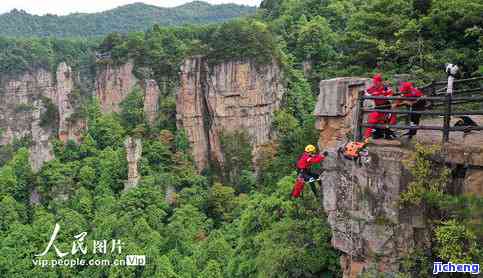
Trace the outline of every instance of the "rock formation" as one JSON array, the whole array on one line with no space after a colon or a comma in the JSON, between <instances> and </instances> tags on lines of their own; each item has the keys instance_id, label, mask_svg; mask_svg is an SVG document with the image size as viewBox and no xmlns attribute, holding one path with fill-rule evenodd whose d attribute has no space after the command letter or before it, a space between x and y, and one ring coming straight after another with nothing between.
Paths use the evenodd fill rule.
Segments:
<instances>
[{"instance_id":1,"label":"rock formation","mask_svg":"<svg viewBox=\"0 0 483 278\"><path fill-rule=\"evenodd\" d=\"M154 124L155 120L157 119L159 107L159 102L161 94L158 85L155 80L149 79L140 81L133 73L134 63L131 61L122 65L118 66L107 64L99 67L98 73L95 80L96 96L99 101L103 113L120 112L120 104L136 86L144 90L144 110L146 118L149 124Z\"/></svg>"},{"instance_id":2,"label":"rock formation","mask_svg":"<svg viewBox=\"0 0 483 278\"><path fill-rule=\"evenodd\" d=\"M138 82L138 81L132 72L134 65L131 61L120 66L114 66L109 64L103 65L101 69L98 72L95 83L96 91L96 95L101 107L102 112L107 113L120 111L120 104L131 91Z\"/></svg>"},{"instance_id":3,"label":"rock formation","mask_svg":"<svg viewBox=\"0 0 483 278\"><path fill-rule=\"evenodd\" d=\"M71 68L65 63L58 64L56 75L41 68L31 72L26 72L18 76L3 79L0 88L0 104L0 127L2 131L0 141L1 145L12 143L14 139L28 138L31 142L30 151L30 158L33 170L38 170L44 162L53 158L52 147L49 139L56 136L65 141L69 139L78 140L86 123L79 119L74 121L69 119L75 110L69 100L74 87ZM48 113L53 118L47 118Z\"/></svg>"},{"instance_id":4,"label":"rock formation","mask_svg":"<svg viewBox=\"0 0 483 278\"><path fill-rule=\"evenodd\" d=\"M12 143L14 139L27 139L31 141L30 150L30 158L33 169L38 171L44 162L53 158L51 139L57 138L65 142L72 140L79 142L87 126L87 121L76 117L75 96L74 74L71 68L65 63L60 63L55 73L41 68L21 74L17 76L3 77L0 81L0 131L0 145ZM97 74L96 81L96 93L101 103L102 112L119 111L119 104L139 81L132 75L133 63L128 63L117 68L108 65ZM146 80L143 84L139 84L141 88L145 88L144 110L148 121L154 124L159 106L159 100L160 94L158 86L154 80ZM51 117L46 119L47 113Z\"/></svg>"},{"instance_id":5,"label":"rock formation","mask_svg":"<svg viewBox=\"0 0 483 278\"><path fill-rule=\"evenodd\" d=\"M351 133L353 129L353 122L355 118L355 107L358 91L365 89L370 81L366 78L348 78L338 78L320 81L319 86L320 91L314 113L317 118L316 124L316 128L321 131L319 143L320 147L323 148L334 146L337 142L346 140L346 135Z\"/></svg>"},{"instance_id":6,"label":"rock formation","mask_svg":"<svg viewBox=\"0 0 483 278\"><path fill-rule=\"evenodd\" d=\"M73 73L70 67L65 63L60 63L57 69L56 76L56 89L51 97L52 101L58 106L59 122L58 133L59 139L65 142L73 140L79 143L83 133L87 127L87 123L86 119L80 119L72 118L76 108L74 107L71 99L74 88Z\"/></svg>"},{"instance_id":7,"label":"rock formation","mask_svg":"<svg viewBox=\"0 0 483 278\"><path fill-rule=\"evenodd\" d=\"M136 187L139 181L140 177L138 170L138 163L141 157L142 153L142 146L141 139L131 137L127 137L124 144L126 151L126 159L128 163L128 180L126 181L124 190L128 190L131 188Z\"/></svg>"},{"instance_id":8,"label":"rock formation","mask_svg":"<svg viewBox=\"0 0 483 278\"><path fill-rule=\"evenodd\" d=\"M146 79L144 89L145 87L144 106L144 111L145 117L149 124L153 125L157 118L159 109L160 93L160 91L156 81L152 80L147 80Z\"/></svg>"},{"instance_id":9,"label":"rock formation","mask_svg":"<svg viewBox=\"0 0 483 278\"><path fill-rule=\"evenodd\" d=\"M220 147L219 137L222 132L230 132L238 130L246 130L255 149L259 146L270 141L273 136L271 128L273 112L279 108L281 98L284 92L281 72L276 62L266 65L257 65L252 61L231 61L210 66L208 61L202 57L194 57L185 61L181 68L180 86L177 92L177 126L185 129L192 147L193 156L199 170L206 168L210 160L222 163L223 157Z\"/></svg>"},{"instance_id":10,"label":"rock formation","mask_svg":"<svg viewBox=\"0 0 483 278\"><path fill-rule=\"evenodd\" d=\"M339 159L334 155L324 163L323 187L323 204L332 232L332 245L344 253L341 258L341 265L344 271L344 277L355 277L363 270L373 265L381 272L395 272L399 270L399 264L401 259L415 249L425 250L429 241L429 230L426 226L422 213L418 210L401 209L399 203L400 192L406 189L409 179L409 175L401 162L410 152L397 146L377 146L370 148L372 162L362 167L357 166L354 162L343 159Z\"/></svg>"},{"instance_id":11,"label":"rock formation","mask_svg":"<svg viewBox=\"0 0 483 278\"><path fill-rule=\"evenodd\" d=\"M406 190L411 178L402 161L410 155L411 149L397 141L375 140L369 147L371 162L361 166L337 156L336 149L346 142L345 134L351 133L354 127L354 106L358 91L367 85L367 80L358 78L338 78L320 82L320 93L315 113L318 119L317 126L320 130L319 146L332 154L323 163L324 172L322 178L323 205L332 231L332 246L343 252L341 263L345 278L354 277L369 268L375 267L379 272L388 274L399 271L403 258L415 250L428 250L430 241L431 231L427 225L426 216L416 208L400 207L400 193ZM459 165L463 171L464 177L455 178L452 183L458 183L457 179L462 179L462 193L481 196L481 188L483 157L483 139L480 135L461 137L461 134L452 134L450 144L444 145L445 158L450 165ZM415 140L423 144L441 143L441 132L431 131L418 132ZM483 120L478 118L481 125Z\"/></svg>"}]
</instances>

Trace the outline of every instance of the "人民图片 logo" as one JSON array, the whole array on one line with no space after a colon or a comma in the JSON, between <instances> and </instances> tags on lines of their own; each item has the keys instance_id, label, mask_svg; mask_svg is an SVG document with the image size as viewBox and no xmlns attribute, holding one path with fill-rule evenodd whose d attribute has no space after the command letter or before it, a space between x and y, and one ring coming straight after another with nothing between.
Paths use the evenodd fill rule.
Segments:
<instances>
[{"instance_id":1,"label":"\u4eba\u6c11\u56fe\u7247 logo","mask_svg":"<svg viewBox=\"0 0 483 278\"><path fill-rule=\"evenodd\" d=\"M55 243L60 230L60 225L56 222L53 232L47 245L43 252L35 255L35 257L43 257L53 248L58 258L49 260L43 259L36 259L32 260L34 265L43 267L50 266L68 266L72 267L77 265L86 266L103 266L134 265L145 265L146 259L144 255L128 255L123 259L116 259L112 260L106 259L91 259L87 260L78 257L74 259L63 258L69 255L75 255L79 253L79 255L86 255L91 250L92 254L100 255L113 254L120 255L124 244L120 239L113 239L109 240L105 239L99 240L92 240L92 244L87 244L85 238L88 232L83 232L74 236L70 250L61 250Z\"/></svg>"}]
</instances>

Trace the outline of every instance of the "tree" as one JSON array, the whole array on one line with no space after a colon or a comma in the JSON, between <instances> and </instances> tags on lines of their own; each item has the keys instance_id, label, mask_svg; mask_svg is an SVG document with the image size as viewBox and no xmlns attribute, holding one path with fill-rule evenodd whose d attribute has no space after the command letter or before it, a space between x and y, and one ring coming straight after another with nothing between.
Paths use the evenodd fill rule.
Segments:
<instances>
[{"instance_id":1,"label":"tree","mask_svg":"<svg viewBox=\"0 0 483 278\"><path fill-rule=\"evenodd\" d=\"M145 119L144 116L144 95L139 87L135 87L120 104L121 112L120 111L121 122L123 126L126 130L131 131L137 126L143 124Z\"/></svg>"},{"instance_id":2,"label":"tree","mask_svg":"<svg viewBox=\"0 0 483 278\"><path fill-rule=\"evenodd\" d=\"M225 186L216 182L211 188L209 192L208 199L208 208L210 216L216 220L230 222L232 219L231 211L234 209L236 204L235 199L235 192L233 188Z\"/></svg>"},{"instance_id":3,"label":"tree","mask_svg":"<svg viewBox=\"0 0 483 278\"><path fill-rule=\"evenodd\" d=\"M232 132L224 132L220 137L221 150L224 158L222 163L223 177L226 182L235 186L238 192L243 192L240 187L240 176L243 170L252 170L252 147L248 133L245 131L236 131Z\"/></svg>"},{"instance_id":4,"label":"tree","mask_svg":"<svg viewBox=\"0 0 483 278\"><path fill-rule=\"evenodd\" d=\"M29 156L29 152L27 148L20 148L15 154L12 159L5 166L0 169L0 179L2 186L0 190L0 195L2 195L2 192L11 194L17 201L22 202L26 202L29 198L30 192L34 179L33 173L30 165Z\"/></svg>"},{"instance_id":5,"label":"tree","mask_svg":"<svg viewBox=\"0 0 483 278\"><path fill-rule=\"evenodd\" d=\"M9 195L4 195L0 202L0 207L2 214L0 217L0 231L6 231L15 223L21 223L25 222L26 218L26 211L25 206L17 202L14 198Z\"/></svg>"},{"instance_id":6,"label":"tree","mask_svg":"<svg viewBox=\"0 0 483 278\"><path fill-rule=\"evenodd\" d=\"M326 19L320 16L316 16L308 22L299 23L299 28L297 36L297 48L299 51L301 59L308 59L324 66L330 61L334 60L336 56L335 43L335 34L330 27Z\"/></svg>"},{"instance_id":7,"label":"tree","mask_svg":"<svg viewBox=\"0 0 483 278\"><path fill-rule=\"evenodd\" d=\"M95 141L100 149L103 149L109 146L120 146L125 132L118 120L117 121L113 115L104 115L96 119L95 123L89 128L89 133Z\"/></svg>"},{"instance_id":8,"label":"tree","mask_svg":"<svg viewBox=\"0 0 483 278\"><path fill-rule=\"evenodd\" d=\"M200 274L200 278L221 278L223 277L221 269L221 265L216 261L212 260L210 260L203 271Z\"/></svg>"}]
</instances>

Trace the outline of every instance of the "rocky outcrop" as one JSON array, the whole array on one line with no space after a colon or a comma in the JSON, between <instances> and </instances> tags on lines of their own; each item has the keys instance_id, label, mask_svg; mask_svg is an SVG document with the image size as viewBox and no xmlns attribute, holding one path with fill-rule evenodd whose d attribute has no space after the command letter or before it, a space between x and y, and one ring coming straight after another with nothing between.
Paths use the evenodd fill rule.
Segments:
<instances>
[{"instance_id":1,"label":"rocky outcrop","mask_svg":"<svg viewBox=\"0 0 483 278\"><path fill-rule=\"evenodd\" d=\"M355 107L358 91L368 85L367 79L353 78L338 78L321 81L317 106L314 113L317 118L317 127L320 131L319 148L328 150L330 154L323 164L324 171L322 177L323 206L332 232L332 245L343 253L340 259L345 278L354 278L367 269L374 268L380 273L391 274L399 271L404 258L416 250L428 250L430 246L431 229L427 224L426 217L420 209L400 206L400 193L405 191L410 183L411 177L403 162L411 152L408 142L375 140L369 145L370 163L360 165L338 156L337 149L347 141L346 134L353 134L355 123ZM443 154L447 164L453 166L452 185L461 185L460 193L481 196L483 156L483 137L479 134L474 133L469 135L451 134L450 143L443 146ZM420 131L414 140L422 144L430 144L441 143L441 131ZM483 118L474 117L479 124L483 123ZM430 122L424 125L438 125ZM429 119L436 122L439 119Z\"/></svg>"},{"instance_id":2,"label":"rocky outcrop","mask_svg":"<svg viewBox=\"0 0 483 278\"><path fill-rule=\"evenodd\" d=\"M152 80L146 80L144 88L145 88L144 103L144 111L145 117L147 121L150 125L154 124L158 116L160 96L160 91L156 81Z\"/></svg>"},{"instance_id":3,"label":"rocky outcrop","mask_svg":"<svg viewBox=\"0 0 483 278\"><path fill-rule=\"evenodd\" d=\"M179 128L185 129L192 146L192 151L197 167L201 170L207 167L210 160L223 164L223 156L221 151L219 138L222 132L232 132L238 130L245 130L248 134L255 150L261 145L270 141L273 136L271 128L273 112L278 109L284 90L281 71L276 62L266 65L257 65L252 61L231 61L214 65L210 67L208 61L202 57L194 57L185 61L181 68L180 86L177 92L177 124Z\"/></svg>"},{"instance_id":4,"label":"rocky outcrop","mask_svg":"<svg viewBox=\"0 0 483 278\"><path fill-rule=\"evenodd\" d=\"M15 77L2 79L0 91L0 127L2 131L0 142L3 145L11 143L16 139L27 139L31 141L30 148L30 161L34 170L38 170L44 162L53 158L52 147L49 139L56 136L65 141L69 139L79 140L81 134L85 127L85 122L78 120L72 121L68 118L75 112L70 100L74 88L71 68L65 63L58 64L56 75L43 69L25 73Z\"/></svg>"},{"instance_id":5,"label":"rocky outcrop","mask_svg":"<svg viewBox=\"0 0 483 278\"><path fill-rule=\"evenodd\" d=\"M50 160L53 156L50 143L48 139L54 132L53 127L40 127L40 121L41 115L45 110L42 99L49 98L55 90L51 73L42 69L32 72L28 72L14 78L2 81L2 92L0 95L0 127L2 131L0 142L3 145L12 143L14 139L28 138L31 142L30 155L31 164L34 169L38 169L44 160Z\"/></svg>"},{"instance_id":6,"label":"rocky outcrop","mask_svg":"<svg viewBox=\"0 0 483 278\"><path fill-rule=\"evenodd\" d=\"M147 122L152 125L157 118L159 109L159 103L161 94L158 85L155 80L150 79L144 80L138 80L133 72L134 66L134 62L129 62L119 66L107 64L100 67L95 82L96 92L96 96L100 104L101 109L103 113L120 112L120 104L128 95L137 86L144 91L144 111Z\"/></svg>"},{"instance_id":7,"label":"rocky outcrop","mask_svg":"<svg viewBox=\"0 0 483 278\"><path fill-rule=\"evenodd\" d=\"M428 230L425 225L424 216L417 210L402 210L399 205L399 194L407 187L409 175L401 162L410 152L397 146L372 147L370 150L372 159L370 164L361 166L336 156L338 147L343 145L354 132L356 113L357 92L369 86L369 80L362 78L336 78L320 81L320 92L314 113L317 118L316 128L320 130L319 148L328 150L331 154L323 163L324 170L322 178L323 205L332 231L332 246L343 252L340 261L345 277L355 277L369 267L375 267L378 271L386 273L399 271L399 260L410 253L416 247L424 247L428 238Z\"/></svg>"},{"instance_id":8,"label":"rocky outcrop","mask_svg":"<svg viewBox=\"0 0 483 278\"><path fill-rule=\"evenodd\" d=\"M142 143L140 138L127 137L124 143L125 148L126 152L126 159L128 163L128 179L125 183L124 191L137 186L139 181L140 177L138 169L138 163L141 157L142 153Z\"/></svg>"},{"instance_id":9,"label":"rocky outcrop","mask_svg":"<svg viewBox=\"0 0 483 278\"><path fill-rule=\"evenodd\" d=\"M131 62L129 62L120 66L114 66L110 64L103 65L99 70L95 80L96 95L101 107L102 112L107 113L116 112L120 112L120 104L131 91L138 82L132 71L135 65Z\"/></svg>"},{"instance_id":10,"label":"rocky outcrop","mask_svg":"<svg viewBox=\"0 0 483 278\"><path fill-rule=\"evenodd\" d=\"M74 87L73 73L71 68L65 63L60 63L57 69L56 76L56 89L51 97L52 101L58 106L59 120L58 135L59 139L66 143L69 140L73 140L77 142L80 142L83 133L87 128L87 123L86 119L78 118L74 118L75 108L72 100Z\"/></svg>"},{"instance_id":11,"label":"rocky outcrop","mask_svg":"<svg viewBox=\"0 0 483 278\"><path fill-rule=\"evenodd\" d=\"M425 217L417 208L413 209L401 208L399 201L400 192L405 190L409 181L409 175L401 161L408 156L409 151L397 146L371 146L370 150L372 161L369 165L358 166L354 162L339 158L334 154L324 162L323 187L323 204L332 232L332 245L344 253L341 259L341 265L344 271L344 277L355 277L363 270L373 266L380 272L390 273L399 271L401 260L415 249L427 250L430 239L429 230L426 226Z\"/></svg>"},{"instance_id":12,"label":"rocky outcrop","mask_svg":"<svg viewBox=\"0 0 483 278\"><path fill-rule=\"evenodd\" d=\"M355 117L355 107L358 91L365 89L369 83L369 79L365 78L356 78L349 77L345 78L338 78L320 81L319 86L319 94L314 113L316 117L316 128L320 131L319 144L321 148L333 147L341 141L345 141L347 135L352 133Z\"/></svg>"}]
</instances>

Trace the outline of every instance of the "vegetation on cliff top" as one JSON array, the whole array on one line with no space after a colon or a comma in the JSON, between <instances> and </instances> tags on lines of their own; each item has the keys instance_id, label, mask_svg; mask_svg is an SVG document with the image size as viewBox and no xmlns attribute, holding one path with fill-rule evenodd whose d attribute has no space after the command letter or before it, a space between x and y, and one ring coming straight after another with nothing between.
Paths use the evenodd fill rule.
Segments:
<instances>
[{"instance_id":1,"label":"vegetation on cliff top","mask_svg":"<svg viewBox=\"0 0 483 278\"><path fill-rule=\"evenodd\" d=\"M95 40L81 39L68 39L68 40L52 38L46 38L42 39L38 38L14 39L0 37L0 74L4 80L8 76L12 78L26 72L31 72L42 68L49 71L54 72L59 63L65 62L70 66L86 74L94 69L94 60L93 50L98 44Z\"/></svg>"}]
</instances>

